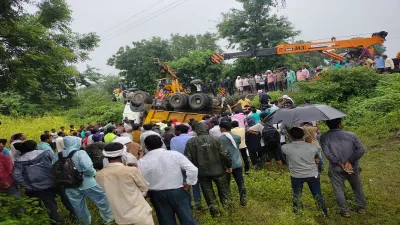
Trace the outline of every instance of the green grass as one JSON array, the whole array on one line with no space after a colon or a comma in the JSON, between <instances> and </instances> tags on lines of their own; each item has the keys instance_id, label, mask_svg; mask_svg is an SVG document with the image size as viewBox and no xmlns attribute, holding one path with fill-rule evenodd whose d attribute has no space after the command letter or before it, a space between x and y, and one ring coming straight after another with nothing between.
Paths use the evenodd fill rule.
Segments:
<instances>
[{"instance_id":1,"label":"green grass","mask_svg":"<svg viewBox=\"0 0 400 225\"><path fill-rule=\"evenodd\" d=\"M350 225L363 225L400 224L400 166L398 162L400 158L400 140L392 139L380 139L359 134L366 146L367 152L361 160L361 166L363 170L361 174L363 186L367 196L368 210L368 215L359 215L353 212L351 218L345 219L336 214L337 208L333 192L327 173L328 166L326 162L325 170L321 176L322 190L329 212L329 217L325 219L321 217L321 213L316 208L315 203L307 186L303 189L303 201L305 208L303 215L299 216L292 213L291 204L292 195L288 169L282 174L273 171L259 171L251 170L250 176L245 176L248 200L248 206L242 208L239 204L239 197L236 185L233 180L231 184L232 200L232 207L225 210L222 216L217 218L212 218L207 210L200 213L194 212L195 217L200 225L247 225L282 224L286 225L317 224ZM29 138L37 140L40 134L45 130L69 124L63 117L45 117L41 118L13 119L5 117L0 117L3 124L0 128L0 137L8 138L14 133L25 132ZM92 214L93 225L102 224L102 220L94 204L89 201L89 207ZM60 202L59 209L61 214L65 219L64 225L76 224L68 219L68 213ZM354 200L350 186L346 184L346 196L350 205L354 205ZM202 206L206 207L204 199Z\"/></svg>"}]
</instances>

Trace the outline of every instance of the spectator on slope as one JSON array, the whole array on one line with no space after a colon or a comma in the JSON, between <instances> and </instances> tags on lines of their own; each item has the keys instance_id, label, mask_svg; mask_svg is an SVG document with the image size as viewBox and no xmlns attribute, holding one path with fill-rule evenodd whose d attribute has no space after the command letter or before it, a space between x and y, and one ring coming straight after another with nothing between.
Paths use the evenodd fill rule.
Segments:
<instances>
[{"instance_id":1,"label":"spectator on slope","mask_svg":"<svg viewBox=\"0 0 400 225\"><path fill-rule=\"evenodd\" d=\"M6 154L8 151L4 148L7 141L6 139L0 139L0 153L1 151L0 158L0 193L4 193L8 195L8 196L12 196L16 199L20 199L20 194L18 186L14 181L12 177L13 164L11 158L9 154L10 153Z\"/></svg>"},{"instance_id":2,"label":"spectator on slope","mask_svg":"<svg viewBox=\"0 0 400 225\"><path fill-rule=\"evenodd\" d=\"M152 209L144 198L141 192L147 192L149 188L149 185L136 167L131 167L124 165L123 158L126 152L126 147L120 143L110 143L104 148L103 155L109 161L109 166L103 169L96 174L96 180L101 187L105 191L108 201L111 206L113 215L117 224L134 224L153 225L154 223L151 213Z\"/></svg>"},{"instance_id":3,"label":"spectator on slope","mask_svg":"<svg viewBox=\"0 0 400 225\"><path fill-rule=\"evenodd\" d=\"M258 90L259 98L260 107L261 107L265 106L269 104L269 101L271 98L269 95L262 90Z\"/></svg>"},{"instance_id":4,"label":"spectator on slope","mask_svg":"<svg viewBox=\"0 0 400 225\"><path fill-rule=\"evenodd\" d=\"M286 77L287 83L287 90L290 91L294 91L294 85L296 81L296 77L295 72L291 69L286 69L286 73L287 73Z\"/></svg>"},{"instance_id":5,"label":"spectator on slope","mask_svg":"<svg viewBox=\"0 0 400 225\"><path fill-rule=\"evenodd\" d=\"M210 137L211 136L215 138L218 138L222 136L219 125L219 120L217 118L213 118L212 120L211 118L211 122L214 126L213 128L209 130Z\"/></svg>"},{"instance_id":6,"label":"spectator on slope","mask_svg":"<svg viewBox=\"0 0 400 225\"><path fill-rule=\"evenodd\" d=\"M244 128L245 128L245 121L246 117L242 111L240 110L235 110L235 115L232 116L232 120L237 121L238 121L239 125L239 127Z\"/></svg>"},{"instance_id":7,"label":"spectator on slope","mask_svg":"<svg viewBox=\"0 0 400 225\"><path fill-rule=\"evenodd\" d=\"M383 73L385 70L385 61L381 56L380 54L375 54L374 59L374 66L376 70L380 73Z\"/></svg>"},{"instance_id":8,"label":"spectator on slope","mask_svg":"<svg viewBox=\"0 0 400 225\"><path fill-rule=\"evenodd\" d=\"M327 210L323 196L321 192L321 188L320 179L317 168L316 163L318 160L318 149L316 145L304 142L304 131L300 128L295 127L290 130L290 135L294 141L292 143L288 144L282 146L282 152L286 155L289 165L290 173L293 195L293 209L295 213L299 213L303 209L303 205L301 201L302 190L304 183L307 183L313 196L317 202L319 207L323 212L326 217L327 215Z\"/></svg>"},{"instance_id":9,"label":"spectator on slope","mask_svg":"<svg viewBox=\"0 0 400 225\"><path fill-rule=\"evenodd\" d=\"M13 135L13 140L10 145L10 153L12 161L15 161L16 158L19 157L20 153L14 146L17 142L18 143L22 142L26 140L26 136L22 133L18 133Z\"/></svg>"},{"instance_id":10,"label":"spectator on slope","mask_svg":"<svg viewBox=\"0 0 400 225\"><path fill-rule=\"evenodd\" d=\"M251 93L253 93L257 92L256 86L256 82L254 77L250 74L248 76L249 84L251 91Z\"/></svg>"},{"instance_id":11,"label":"spectator on slope","mask_svg":"<svg viewBox=\"0 0 400 225\"><path fill-rule=\"evenodd\" d=\"M148 194L156 212L159 224L164 225L177 224L174 216L178 217L180 224L191 225L197 225L190 208L188 191L191 185L195 185L197 182L198 170L185 156L178 152L174 151L169 151L162 147L164 143L158 135L149 135L144 141L149 152L142 158L138 161L138 167L144 177L149 183L149 190ZM184 182L182 171L184 171L186 175L185 184Z\"/></svg>"},{"instance_id":12,"label":"spectator on slope","mask_svg":"<svg viewBox=\"0 0 400 225\"><path fill-rule=\"evenodd\" d=\"M238 122L236 121L232 121L231 124L232 124L232 128L231 133L236 135L240 137L241 138L241 142L240 143L239 148L242 158L244 162L245 168L245 174L249 174L250 165L247 153L246 138L245 139L246 132L244 128L240 128Z\"/></svg>"},{"instance_id":13,"label":"spectator on slope","mask_svg":"<svg viewBox=\"0 0 400 225\"><path fill-rule=\"evenodd\" d=\"M247 92L245 93L249 94L251 93L250 83L249 85L249 79L246 77L245 76L243 80L242 78L243 88L243 92Z\"/></svg>"},{"instance_id":14,"label":"spectator on slope","mask_svg":"<svg viewBox=\"0 0 400 225\"><path fill-rule=\"evenodd\" d=\"M303 64L302 68L302 72L305 73L305 77L307 82L311 81L310 80L310 73L305 64L304 66Z\"/></svg>"},{"instance_id":15,"label":"spectator on slope","mask_svg":"<svg viewBox=\"0 0 400 225\"><path fill-rule=\"evenodd\" d=\"M55 143L56 143L56 148L57 152L61 152L65 149L64 142L65 133L61 131L59 133L58 131L58 136Z\"/></svg>"},{"instance_id":16,"label":"spectator on slope","mask_svg":"<svg viewBox=\"0 0 400 225\"><path fill-rule=\"evenodd\" d=\"M235 86L239 93L239 95L243 95L243 81L240 76L238 76L235 82Z\"/></svg>"},{"instance_id":17,"label":"spectator on slope","mask_svg":"<svg viewBox=\"0 0 400 225\"><path fill-rule=\"evenodd\" d=\"M241 137L237 135L231 133L232 126L230 122L223 122L220 124L220 128L222 135L220 138L222 143L228 151L232 161L232 171L227 171L227 175L228 185L230 185L231 178L231 174L232 174L238 187L240 198L240 203L243 207L247 205L246 194L245 184L244 184L242 159L240 153L239 148L241 141Z\"/></svg>"},{"instance_id":18,"label":"spectator on slope","mask_svg":"<svg viewBox=\"0 0 400 225\"><path fill-rule=\"evenodd\" d=\"M364 67L369 68L370 68L374 65L374 61L370 58L368 56L364 56L364 61L363 59L364 65L363 63Z\"/></svg>"},{"instance_id":19,"label":"spectator on slope","mask_svg":"<svg viewBox=\"0 0 400 225\"><path fill-rule=\"evenodd\" d=\"M209 208L211 215L214 217L219 215L219 211L217 205L217 201L213 187L212 182L214 182L217 188L220 201L223 205L227 205L230 198L230 192L228 183L226 177L226 171L230 172L232 169L232 161L226 148L222 145L221 141L209 136L207 130L207 126L203 123L192 122L190 125L198 135L187 142L184 155L198 168L198 177L202 192Z\"/></svg>"},{"instance_id":20,"label":"spectator on slope","mask_svg":"<svg viewBox=\"0 0 400 225\"><path fill-rule=\"evenodd\" d=\"M153 124L149 123L151 124L147 124L143 125L144 132L140 135L140 141L141 147L145 154L146 152L147 154L147 150L144 142L145 138L151 135L156 135L160 137L161 139L161 135L153 130ZM163 148L167 149L164 143Z\"/></svg>"},{"instance_id":21,"label":"spectator on slope","mask_svg":"<svg viewBox=\"0 0 400 225\"><path fill-rule=\"evenodd\" d=\"M49 151L38 151L36 142L32 140L29 140L24 142L15 143L15 147L21 154L16 158L12 174L12 176L15 182L25 188L27 197L37 198L48 209L50 218L54 221L53 224L61 224L61 219L57 211L56 192L54 188L54 181L51 168L52 167L53 153Z\"/></svg>"},{"instance_id":22,"label":"spectator on slope","mask_svg":"<svg viewBox=\"0 0 400 225\"><path fill-rule=\"evenodd\" d=\"M104 142L107 143L111 143L117 136L115 135L116 127L112 125L108 125L106 129L107 133L104 137Z\"/></svg>"},{"instance_id":23,"label":"spectator on slope","mask_svg":"<svg viewBox=\"0 0 400 225\"><path fill-rule=\"evenodd\" d=\"M83 181L79 187L75 188L67 188L66 193L75 211L76 216L79 220L81 225L91 224L91 214L87 207L87 198L93 201L97 207L105 225L114 220L109 203L108 202L104 191L97 183L94 177L96 173L92 161L86 152L87 151L79 151L81 144L79 137L68 136L64 138L65 150L61 153L63 157L69 156L72 151L77 151L72 155L72 160L77 170L83 173L82 177ZM53 160L53 164L58 161L58 154L56 154Z\"/></svg>"},{"instance_id":24,"label":"spectator on slope","mask_svg":"<svg viewBox=\"0 0 400 225\"><path fill-rule=\"evenodd\" d=\"M189 135L188 136L189 127L185 125L181 124L182 125L177 125L175 128L175 134L176 136L171 139L171 151L176 151L182 153L180 154L184 154L187 142L192 138L194 137ZM192 186L193 192L194 205L197 211L203 210L202 209L201 200L201 195L200 184L198 183ZM190 198L191 205L192 207L192 198Z\"/></svg>"},{"instance_id":25,"label":"spectator on slope","mask_svg":"<svg viewBox=\"0 0 400 225\"><path fill-rule=\"evenodd\" d=\"M366 214L366 197L362 187L360 175L361 169L359 163L360 158L364 155L365 151L357 136L353 133L344 131L342 130L343 126L340 118L332 120L326 122L330 130L325 134L321 136L321 146L323 151L329 162L329 166L330 180L333 187L336 199L340 209L340 214L344 217L350 217L349 209L347 205L344 193L344 189L345 187L344 182L348 180L352 188L357 206L355 209L359 214Z\"/></svg>"},{"instance_id":26,"label":"spectator on slope","mask_svg":"<svg viewBox=\"0 0 400 225\"><path fill-rule=\"evenodd\" d=\"M141 144L140 139L140 137L143 132L142 133L141 128L139 124L135 123L134 125L133 123L133 131L131 133L133 142L138 143L136 144Z\"/></svg>"},{"instance_id":27,"label":"spectator on slope","mask_svg":"<svg viewBox=\"0 0 400 225\"><path fill-rule=\"evenodd\" d=\"M324 163L322 155L322 150L317 137L319 132L319 128L315 126L313 126L311 122L304 122L302 127L303 127L304 132L305 136L304 137L306 142L309 143L316 145L318 149L318 168L319 172L323 172L324 168Z\"/></svg>"},{"instance_id":28,"label":"spectator on slope","mask_svg":"<svg viewBox=\"0 0 400 225\"><path fill-rule=\"evenodd\" d=\"M93 165L93 167L97 170L101 170L103 167L103 162L104 156L103 158L102 152L104 148L107 144L103 142L102 143L103 135L99 134L95 134L92 138L94 142L94 143L88 145L85 150L89 156L92 161Z\"/></svg>"},{"instance_id":29,"label":"spectator on slope","mask_svg":"<svg viewBox=\"0 0 400 225\"><path fill-rule=\"evenodd\" d=\"M170 128L172 127L167 127L163 130L165 131L163 135L162 134L162 138L166 146L167 150L171 150L170 145L171 139L175 136L172 129Z\"/></svg>"},{"instance_id":30,"label":"spectator on slope","mask_svg":"<svg viewBox=\"0 0 400 225\"><path fill-rule=\"evenodd\" d=\"M393 60L386 55L383 55L383 59L385 60L385 72L392 72L395 66Z\"/></svg>"},{"instance_id":31,"label":"spectator on slope","mask_svg":"<svg viewBox=\"0 0 400 225\"><path fill-rule=\"evenodd\" d=\"M38 150L47 150L51 152L53 155L54 153L54 152L51 146L52 141L53 143L52 136L48 134L42 134L40 137L41 142L40 142L38 146Z\"/></svg>"},{"instance_id":32,"label":"spectator on slope","mask_svg":"<svg viewBox=\"0 0 400 225\"><path fill-rule=\"evenodd\" d=\"M7 139L0 139L0 151L2 154L7 156L10 157L11 160L11 156L9 150L5 147L7 143Z\"/></svg>"}]
</instances>

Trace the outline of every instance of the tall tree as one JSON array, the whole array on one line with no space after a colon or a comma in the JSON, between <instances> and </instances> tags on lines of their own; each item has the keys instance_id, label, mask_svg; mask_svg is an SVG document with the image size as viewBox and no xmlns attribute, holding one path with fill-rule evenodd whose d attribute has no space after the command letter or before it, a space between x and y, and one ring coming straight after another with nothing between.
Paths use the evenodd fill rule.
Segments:
<instances>
[{"instance_id":1,"label":"tall tree","mask_svg":"<svg viewBox=\"0 0 400 225\"><path fill-rule=\"evenodd\" d=\"M243 9L230 9L228 13L222 13L223 19L217 26L220 36L228 40L229 44L229 48L245 51L251 50L253 51L262 47L272 47L284 42L287 39L300 34L300 31L296 30L290 21L285 17L274 14L272 10L279 6L280 1L272 0L236 0L243 4ZM262 72L284 66L286 57L274 56L251 59L237 59L230 73L236 75L252 74ZM282 1L282 5L284 6L285 1Z\"/></svg>"},{"instance_id":2,"label":"tall tree","mask_svg":"<svg viewBox=\"0 0 400 225\"><path fill-rule=\"evenodd\" d=\"M215 78L210 74L213 70L216 74L221 72L220 66L215 66L210 63L209 56L212 52L219 51L219 47L217 44L218 39L216 35L211 33L206 33L202 35L186 35L172 34L170 40L162 39L158 37L154 37L149 40L143 40L139 42L133 42L133 46L121 47L117 53L108 60L108 65L114 66L121 71L120 76L124 77L128 86L136 86L145 91L151 91L158 87L156 85L156 80L167 76L161 73L159 69L153 64L154 58L158 58L163 61L171 65L171 66L183 81L189 81L190 77L205 79Z\"/></svg>"},{"instance_id":3,"label":"tall tree","mask_svg":"<svg viewBox=\"0 0 400 225\"><path fill-rule=\"evenodd\" d=\"M229 47L233 48L237 47L242 50L253 50L265 45L274 46L289 38L293 37L301 33L295 29L291 22L285 17L271 13L272 9L276 6L276 1L272 0L236 0L244 5L242 10L232 9L227 13L222 14L223 18L222 22L217 25L218 30L222 38L226 38L229 42Z\"/></svg>"},{"instance_id":4,"label":"tall tree","mask_svg":"<svg viewBox=\"0 0 400 225\"><path fill-rule=\"evenodd\" d=\"M120 75L124 77L127 85L131 87L136 86L143 90L150 91L156 89L156 80L162 77L158 68L154 64L154 58L159 58L164 61L173 60L169 41L158 37L154 37L149 40L143 40L139 42L133 42L133 47L126 46L119 49L119 51L108 60L108 65L113 66L118 69L121 70Z\"/></svg>"},{"instance_id":5,"label":"tall tree","mask_svg":"<svg viewBox=\"0 0 400 225\"><path fill-rule=\"evenodd\" d=\"M64 0L44 0L36 5L38 10L33 14L18 12L10 20L0 20L0 92L14 92L23 96L26 101L32 104L43 105L49 109L57 105L58 107L63 103L70 103L73 101L59 101L67 97L73 98L79 72L72 64L84 61L88 59L88 52L94 49L97 45L99 41L98 36L93 33L85 34L78 34L73 32L69 27L71 20L71 12Z\"/></svg>"}]
</instances>

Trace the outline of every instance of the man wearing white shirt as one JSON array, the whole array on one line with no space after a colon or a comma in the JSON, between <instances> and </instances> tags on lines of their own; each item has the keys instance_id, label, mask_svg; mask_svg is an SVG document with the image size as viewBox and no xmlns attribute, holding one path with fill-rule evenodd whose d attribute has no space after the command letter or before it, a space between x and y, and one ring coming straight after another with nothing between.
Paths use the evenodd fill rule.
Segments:
<instances>
[{"instance_id":1,"label":"man wearing white shirt","mask_svg":"<svg viewBox=\"0 0 400 225\"><path fill-rule=\"evenodd\" d=\"M215 137L213 138L217 138L221 137L222 134L220 130L219 124L219 120L217 118L213 118L210 122L215 126L211 129L209 131L210 136Z\"/></svg>"},{"instance_id":2,"label":"man wearing white shirt","mask_svg":"<svg viewBox=\"0 0 400 225\"><path fill-rule=\"evenodd\" d=\"M149 190L148 194L156 212L159 224L164 225L176 224L175 215L179 218L180 224L189 225L197 225L190 208L188 191L191 185L195 185L197 182L198 170L185 156L178 152L174 151L169 151L163 148L162 149L163 143L161 139L158 135L149 135L144 141L146 147L149 152L142 158L138 162L138 166L143 176L149 183ZM186 175L186 183L183 183L183 176L182 171L185 171Z\"/></svg>"},{"instance_id":3,"label":"man wearing white shirt","mask_svg":"<svg viewBox=\"0 0 400 225\"><path fill-rule=\"evenodd\" d=\"M303 71L306 75L306 81L309 82L310 80L310 73L308 69L307 70L306 65L303 65L302 68L302 73Z\"/></svg>"},{"instance_id":4,"label":"man wearing white shirt","mask_svg":"<svg viewBox=\"0 0 400 225\"><path fill-rule=\"evenodd\" d=\"M56 146L57 152L62 152L65 148L64 143L64 139L65 133L61 131L59 133L58 131L58 136L55 143L56 143Z\"/></svg>"}]
</instances>

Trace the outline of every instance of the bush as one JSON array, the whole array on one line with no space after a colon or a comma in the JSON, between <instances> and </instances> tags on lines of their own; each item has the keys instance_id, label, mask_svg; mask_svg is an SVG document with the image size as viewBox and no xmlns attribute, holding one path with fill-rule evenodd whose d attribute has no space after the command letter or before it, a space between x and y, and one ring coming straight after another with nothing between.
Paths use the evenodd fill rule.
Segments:
<instances>
[{"instance_id":1,"label":"bush","mask_svg":"<svg viewBox=\"0 0 400 225\"><path fill-rule=\"evenodd\" d=\"M15 200L13 197L9 197L0 195L0 208L1 206L0 215L0 224L5 225L51 225L51 220L46 212L43 208L39 206L39 203L37 199L27 198L23 197L19 200Z\"/></svg>"}]
</instances>

